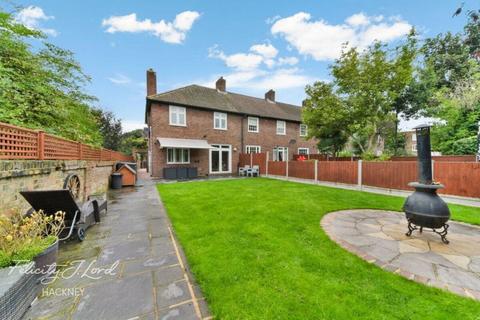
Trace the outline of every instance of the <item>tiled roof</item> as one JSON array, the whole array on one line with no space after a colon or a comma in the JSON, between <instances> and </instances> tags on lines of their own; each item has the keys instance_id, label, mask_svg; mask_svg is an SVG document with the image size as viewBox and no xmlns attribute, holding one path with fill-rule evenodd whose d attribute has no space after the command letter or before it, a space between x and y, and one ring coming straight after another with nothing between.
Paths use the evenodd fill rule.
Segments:
<instances>
[{"instance_id":1,"label":"tiled roof","mask_svg":"<svg viewBox=\"0 0 480 320\"><path fill-rule=\"evenodd\" d=\"M147 97L147 102L155 101L160 102L208 109L241 114L301 122L301 107L289 104L277 102L272 102L262 99L230 92L221 92L215 89L196 85L192 85Z\"/></svg>"}]
</instances>

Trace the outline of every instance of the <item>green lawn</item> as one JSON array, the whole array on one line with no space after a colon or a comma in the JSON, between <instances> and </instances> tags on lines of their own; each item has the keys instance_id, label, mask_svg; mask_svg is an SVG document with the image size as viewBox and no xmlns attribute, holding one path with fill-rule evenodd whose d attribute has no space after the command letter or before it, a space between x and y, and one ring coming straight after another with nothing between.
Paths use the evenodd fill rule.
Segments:
<instances>
[{"instance_id":1,"label":"green lawn","mask_svg":"<svg viewBox=\"0 0 480 320\"><path fill-rule=\"evenodd\" d=\"M401 210L402 198L260 178L249 179L163 184L157 186L192 270L206 297L212 312L217 319L442 319L480 319L480 303L410 281L368 263L341 248L328 238L320 226L321 217L328 212L351 208L368 208ZM454 219L480 224L480 209L450 205Z\"/></svg>"}]
</instances>

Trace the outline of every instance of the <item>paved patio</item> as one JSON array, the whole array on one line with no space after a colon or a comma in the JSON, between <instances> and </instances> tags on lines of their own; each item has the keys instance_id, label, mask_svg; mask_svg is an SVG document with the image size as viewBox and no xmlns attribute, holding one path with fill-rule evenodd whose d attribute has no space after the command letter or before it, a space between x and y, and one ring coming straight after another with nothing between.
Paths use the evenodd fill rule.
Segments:
<instances>
[{"instance_id":1,"label":"paved patio","mask_svg":"<svg viewBox=\"0 0 480 320\"><path fill-rule=\"evenodd\" d=\"M346 249L368 261L388 270L399 274L411 280L436 287L448 290L457 294L480 300L480 227L449 221L450 227L448 237L450 244L442 243L439 236L425 229L422 234L415 230L410 238L406 236L407 224L404 213L377 210L348 210L330 213L322 218L321 225L330 237Z\"/></svg>"},{"instance_id":2,"label":"paved patio","mask_svg":"<svg viewBox=\"0 0 480 320\"><path fill-rule=\"evenodd\" d=\"M126 188L111 193L108 214L103 218L101 223L88 229L86 240L80 243L75 240L61 246L58 263L65 266L59 268L59 278L41 291L39 298L26 315L24 319L103 319L107 320L134 319L209 319L208 309L199 289L194 283L186 265L184 256L170 230L170 224L153 182L143 173L142 187ZM99 267L104 269L93 269Z\"/></svg>"}]
</instances>

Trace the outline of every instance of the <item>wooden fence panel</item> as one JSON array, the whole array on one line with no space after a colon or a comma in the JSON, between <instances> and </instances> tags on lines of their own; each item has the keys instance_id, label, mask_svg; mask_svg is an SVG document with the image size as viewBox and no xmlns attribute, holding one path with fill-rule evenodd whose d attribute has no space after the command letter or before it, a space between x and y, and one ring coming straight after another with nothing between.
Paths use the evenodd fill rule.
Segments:
<instances>
[{"instance_id":1,"label":"wooden fence panel","mask_svg":"<svg viewBox=\"0 0 480 320\"><path fill-rule=\"evenodd\" d=\"M288 169L289 177L294 177L306 179L315 179L315 161L311 160L312 161L290 161L289 164Z\"/></svg>"},{"instance_id":2,"label":"wooden fence panel","mask_svg":"<svg viewBox=\"0 0 480 320\"><path fill-rule=\"evenodd\" d=\"M71 141L54 136L46 134L44 140L44 159L72 160L76 159L80 159L79 148L79 143L77 142Z\"/></svg>"},{"instance_id":3,"label":"wooden fence panel","mask_svg":"<svg viewBox=\"0 0 480 320\"><path fill-rule=\"evenodd\" d=\"M351 162L345 161L318 161L318 180L321 181L336 182L348 184L357 184L358 180L358 163L350 161Z\"/></svg>"},{"instance_id":4,"label":"wooden fence panel","mask_svg":"<svg viewBox=\"0 0 480 320\"><path fill-rule=\"evenodd\" d=\"M0 159L38 159L38 149L39 135L37 131L22 128L5 124L0 124Z\"/></svg>"},{"instance_id":5,"label":"wooden fence panel","mask_svg":"<svg viewBox=\"0 0 480 320\"><path fill-rule=\"evenodd\" d=\"M0 159L7 159L11 160L20 159L37 159L41 160L45 159L54 160L93 160L97 161L101 160L118 161L134 161L133 157L122 153L106 149L100 149L77 142L51 135L42 132L23 128L3 123L0 123Z\"/></svg>"},{"instance_id":6,"label":"wooden fence panel","mask_svg":"<svg viewBox=\"0 0 480 320\"><path fill-rule=\"evenodd\" d=\"M257 154L252 154L252 165L258 165L260 169L260 174L265 174L266 172L266 165L265 167L266 159L266 153L255 153Z\"/></svg>"},{"instance_id":7,"label":"wooden fence panel","mask_svg":"<svg viewBox=\"0 0 480 320\"><path fill-rule=\"evenodd\" d=\"M394 161L384 161L382 162L363 162L362 171L362 182L364 185L391 189L412 190L408 185L409 182L417 181L417 166L416 162Z\"/></svg>"},{"instance_id":8,"label":"wooden fence panel","mask_svg":"<svg viewBox=\"0 0 480 320\"><path fill-rule=\"evenodd\" d=\"M286 176L286 162L280 161L269 161L268 164L268 173L269 175L273 175Z\"/></svg>"},{"instance_id":9,"label":"wooden fence panel","mask_svg":"<svg viewBox=\"0 0 480 320\"><path fill-rule=\"evenodd\" d=\"M473 197L480 198L480 163L468 162L434 162L434 180L445 185L445 189L439 190L439 193L469 197Z\"/></svg>"}]
</instances>

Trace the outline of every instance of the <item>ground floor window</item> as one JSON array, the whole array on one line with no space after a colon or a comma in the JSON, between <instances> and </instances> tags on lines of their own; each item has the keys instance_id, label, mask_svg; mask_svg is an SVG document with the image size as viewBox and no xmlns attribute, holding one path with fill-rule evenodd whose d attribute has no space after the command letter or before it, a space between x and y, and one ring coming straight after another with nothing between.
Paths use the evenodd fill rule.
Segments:
<instances>
[{"instance_id":1,"label":"ground floor window","mask_svg":"<svg viewBox=\"0 0 480 320\"><path fill-rule=\"evenodd\" d=\"M309 148L298 148L298 154L301 155L309 155Z\"/></svg>"},{"instance_id":2,"label":"ground floor window","mask_svg":"<svg viewBox=\"0 0 480 320\"><path fill-rule=\"evenodd\" d=\"M190 149L176 148L168 148L167 151L167 164L189 164L190 162Z\"/></svg>"},{"instance_id":3,"label":"ground floor window","mask_svg":"<svg viewBox=\"0 0 480 320\"><path fill-rule=\"evenodd\" d=\"M250 154L251 153L260 153L261 151L261 147L259 146L251 145L247 145L246 148L246 153Z\"/></svg>"},{"instance_id":4,"label":"ground floor window","mask_svg":"<svg viewBox=\"0 0 480 320\"><path fill-rule=\"evenodd\" d=\"M273 161L287 161L288 157L288 148L286 147L275 147L273 150Z\"/></svg>"}]
</instances>

